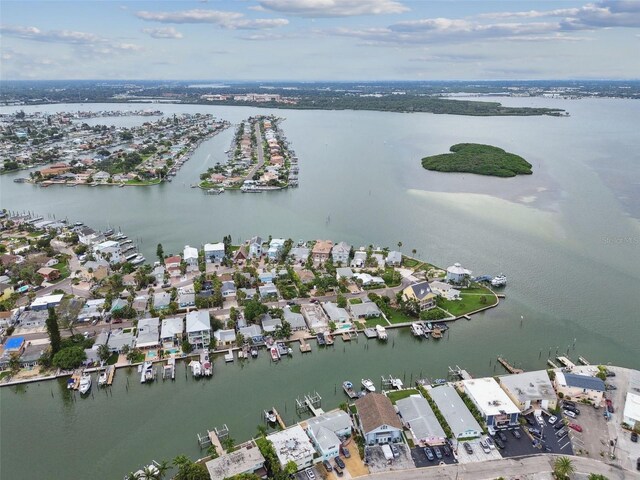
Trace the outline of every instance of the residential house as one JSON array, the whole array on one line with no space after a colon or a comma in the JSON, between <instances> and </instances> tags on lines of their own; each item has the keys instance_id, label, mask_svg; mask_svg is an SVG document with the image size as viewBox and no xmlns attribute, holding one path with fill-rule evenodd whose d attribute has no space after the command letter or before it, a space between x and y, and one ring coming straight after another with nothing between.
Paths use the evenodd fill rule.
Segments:
<instances>
[{"instance_id":1,"label":"residential house","mask_svg":"<svg viewBox=\"0 0 640 480\"><path fill-rule=\"evenodd\" d=\"M188 245L184 247L183 256L185 262L187 266L196 267L198 266L198 249L194 247Z\"/></svg>"},{"instance_id":2,"label":"residential house","mask_svg":"<svg viewBox=\"0 0 640 480\"><path fill-rule=\"evenodd\" d=\"M160 319L156 317L152 318L145 318L138 321L136 344L136 348L145 348L156 347L160 345Z\"/></svg>"},{"instance_id":3,"label":"residential house","mask_svg":"<svg viewBox=\"0 0 640 480\"><path fill-rule=\"evenodd\" d=\"M271 298L275 297L277 299L278 295L278 291L276 287L273 283L268 283L266 284L258 287L259 293L261 299L264 300L271 297Z\"/></svg>"},{"instance_id":4,"label":"residential house","mask_svg":"<svg viewBox=\"0 0 640 480\"><path fill-rule=\"evenodd\" d=\"M557 372L554 381L555 388L558 394L562 394L565 398L578 401L589 401L598 406L602 401L605 390L605 385L603 381L596 377L561 372Z\"/></svg>"},{"instance_id":5,"label":"residential house","mask_svg":"<svg viewBox=\"0 0 640 480\"><path fill-rule=\"evenodd\" d=\"M402 295L405 301L411 301L413 300L417 302L421 310L427 310L436 307L436 296L432 291L427 281L421 281L408 286L402 291Z\"/></svg>"},{"instance_id":6,"label":"residential house","mask_svg":"<svg viewBox=\"0 0 640 480\"><path fill-rule=\"evenodd\" d=\"M353 275L353 278L359 281L363 287L369 287L377 285L384 285L385 283L383 278L378 276L373 276L367 273L360 272Z\"/></svg>"},{"instance_id":7,"label":"residential house","mask_svg":"<svg viewBox=\"0 0 640 480\"><path fill-rule=\"evenodd\" d=\"M446 279L449 282L456 284L462 284L468 276L470 276L472 272L462 267L460 263L454 263L454 265L447 268Z\"/></svg>"},{"instance_id":8,"label":"residential house","mask_svg":"<svg viewBox=\"0 0 640 480\"><path fill-rule=\"evenodd\" d=\"M268 258L275 261L279 260L279 258L284 248L285 239L272 239L269 245L268 253Z\"/></svg>"},{"instance_id":9,"label":"residential house","mask_svg":"<svg viewBox=\"0 0 640 480\"><path fill-rule=\"evenodd\" d=\"M206 310L202 310L198 311L192 311L187 314L186 319L186 330L188 342L196 349L208 348L211 337L211 326L209 312Z\"/></svg>"},{"instance_id":10,"label":"residential house","mask_svg":"<svg viewBox=\"0 0 640 480\"><path fill-rule=\"evenodd\" d=\"M113 314L119 310L121 310L126 307L128 306L128 302L125 300L120 298L116 298L118 299L113 300L111 305L110 314ZM146 305L146 298L145 300L145 307Z\"/></svg>"},{"instance_id":11,"label":"residential house","mask_svg":"<svg viewBox=\"0 0 640 480\"><path fill-rule=\"evenodd\" d=\"M170 293L166 292L156 292L153 297L153 308L156 310L160 310L167 309L169 306L171 301L171 297Z\"/></svg>"},{"instance_id":12,"label":"residential house","mask_svg":"<svg viewBox=\"0 0 640 480\"><path fill-rule=\"evenodd\" d=\"M112 330L108 338L107 345L111 352L122 352L125 346L130 349L134 347L133 346L135 341L132 331L125 332L121 329L116 330Z\"/></svg>"},{"instance_id":13,"label":"residential house","mask_svg":"<svg viewBox=\"0 0 640 480\"><path fill-rule=\"evenodd\" d=\"M548 410L556 408L557 400L557 396L546 370L526 372L518 374L506 375L499 377L499 383L505 392L518 407L522 413L532 408Z\"/></svg>"},{"instance_id":14,"label":"residential house","mask_svg":"<svg viewBox=\"0 0 640 480\"><path fill-rule=\"evenodd\" d=\"M339 449L342 442L341 438L345 438L351 435L353 426L350 416L342 410L337 409L306 420L306 431L311 441L314 445L319 456L323 460L329 460L338 456L340 453Z\"/></svg>"},{"instance_id":15,"label":"residential house","mask_svg":"<svg viewBox=\"0 0 640 480\"><path fill-rule=\"evenodd\" d=\"M223 281L222 284L221 289L221 293L223 297L224 298L235 297L237 292L237 290L234 282L232 281Z\"/></svg>"},{"instance_id":16,"label":"residential house","mask_svg":"<svg viewBox=\"0 0 640 480\"><path fill-rule=\"evenodd\" d=\"M625 400L622 418L622 423L627 425L629 429L637 429L640 425L640 395L632 392L628 392ZM637 376L637 371L632 374L632 383L633 381L633 376Z\"/></svg>"},{"instance_id":17,"label":"residential house","mask_svg":"<svg viewBox=\"0 0 640 480\"><path fill-rule=\"evenodd\" d=\"M48 311L44 309L39 310L35 310L25 310L20 313L17 319L21 329L27 329L40 330L44 331L46 325L46 321L48 317Z\"/></svg>"},{"instance_id":18,"label":"residential house","mask_svg":"<svg viewBox=\"0 0 640 480\"><path fill-rule=\"evenodd\" d=\"M88 281L94 280L97 281L101 281L109 276L110 270L109 263L101 259L97 259L96 261L88 261L82 266L81 270L81 274L84 279Z\"/></svg>"},{"instance_id":19,"label":"residential house","mask_svg":"<svg viewBox=\"0 0 640 480\"><path fill-rule=\"evenodd\" d=\"M257 292L255 288L240 288L239 291L243 293L248 300L253 299L257 294Z\"/></svg>"},{"instance_id":20,"label":"residential house","mask_svg":"<svg viewBox=\"0 0 640 480\"><path fill-rule=\"evenodd\" d=\"M103 311L105 299L91 299L87 300L82 309L78 315L78 322L84 322L96 320L100 320L103 316Z\"/></svg>"},{"instance_id":21,"label":"residential house","mask_svg":"<svg viewBox=\"0 0 640 480\"><path fill-rule=\"evenodd\" d=\"M236 331L233 329L220 329L215 331L213 335L216 340L217 347L222 347L231 345L235 343L236 339Z\"/></svg>"},{"instance_id":22,"label":"residential house","mask_svg":"<svg viewBox=\"0 0 640 480\"><path fill-rule=\"evenodd\" d=\"M359 250L355 252L350 266L353 268L363 268L366 264L367 256L367 252L362 250Z\"/></svg>"},{"instance_id":23,"label":"residential house","mask_svg":"<svg viewBox=\"0 0 640 480\"><path fill-rule=\"evenodd\" d=\"M95 257L105 261L112 265L120 263L124 260L120 244L116 241L108 240L94 245L93 249Z\"/></svg>"},{"instance_id":24,"label":"residential house","mask_svg":"<svg viewBox=\"0 0 640 480\"><path fill-rule=\"evenodd\" d=\"M247 260L249 258L249 254L246 246L242 245L234 252L233 257L233 261L237 263L238 262Z\"/></svg>"},{"instance_id":25,"label":"residential house","mask_svg":"<svg viewBox=\"0 0 640 480\"><path fill-rule=\"evenodd\" d=\"M349 258L351 250L351 246L345 242L339 242L338 244L334 245L331 251L332 258L334 264L339 265L347 265L349 261Z\"/></svg>"},{"instance_id":26,"label":"residential house","mask_svg":"<svg viewBox=\"0 0 640 480\"><path fill-rule=\"evenodd\" d=\"M183 338L184 322L182 317L169 317L162 320L160 336L160 340L163 348L171 348L179 346L181 343Z\"/></svg>"},{"instance_id":27,"label":"residential house","mask_svg":"<svg viewBox=\"0 0 640 480\"><path fill-rule=\"evenodd\" d=\"M354 317L358 319L363 318L365 319L370 318L376 318L381 316L381 312L377 305L373 302L367 299L363 299L362 303L356 304L348 304L349 309L351 313Z\"/></svg>"},{"instance_id":28,"label":"residential house","mask_svg":"<svg viewBox=\"0 0 640 480\"><path fill-rule=\"evenodd\" d=\"M313 272L309 270L304 269L297 272L298 277L303 284L307 285L314 282L315 280L315 276Z\"/></svg>"},{"instance_id":29,"label":"residential house","mask_svg":"<svg viewBox=\"0 0 640 480\"><path fill-rule=\"evenodd\" d=\"M79 244L80 243L84 245L89 246L96 242L97 239L101 237L101 234L88 227L84 227L80 229L77 232Z\"/></svg>"},{"instance_id":30,"label":"residential house","mask_svg":"<svg viewBox=\"0 0 640 480\"><path fill-rule=\"evenodd\" d=\"M238 328L238 333L244 336L243 338L252 340L254 345L257 343L263 343L263 334L262 329L259 325L253 324Z\"/></svg>"},{"instance_id":31,"label":"residential house","mask_svg":"<svg viewBox=\"0 0 640 480\"><path fill-rule=\"evenodd\" d=\"M254 258L258 258L262 256L263 250L262 248L263 240L260 236L253 236L249 241L249 257Z\"/></svg>"},{"instance_id":32,"label":"residential house","mask_svg":"<svg viewBox=\"0 0 640 480\"><path fill-rule=\"evenodd\" d=\"M353 271L348 267L339 267L337 268L336 269L336 278L339 282L342 278L347 280L351 279L354 275Z\"/></svg>"},{"instance_id":33,"label":"residential house","mask_svg":"<svg viewBox=\"0 0 640 480\"><path fill-rule=\"evenodd\" d=\"M223 260L225 256L225 248L222 242L211 244L207 243L204 247L204 251L205 259L207 263L214 263L219 262Z\"/></svg>"},{"instance_id":34,"label":"residential house","mask_svg":"<svg viewBox=\"0 0 640 480\"><path fill-rule=\"evenodd\" d=\"M180 255L175 255L166 258L164 262L165 268L171 278L179 277L182 275L181 270L181 265L182 259Z\"/></svg>"},{"instance_id":35,"label":"residential house","mask_svg":"<svg viewBox=\"0 0 640 480\"><path fill-rule=\"evenodd\" d=\"M400 266L402 262L402 256L401 252L397 251L391 251L387 254L386 261L386 265L391 266Z\"/></svg>"},{"instance_id":36,"label":"residential house","mask_svg":"<svg viewBox=\"0 0 640 480\"><path fill-rule=\"evenodd\" d=\"M416 394L397 401L396 406L404 424L412 433L414 440L422 444L433 445L441 445L445 443L446 439L446 435L431 407L426 399L422 395Z\"/></svg>"},{"instance_id":37,"label":"residential house","mask_svg":"<svg viewBox=\"0 0 640 480\"><path fill-rule=\"evenodd\" d=\"M520 410L500 387L496 380L490 377L462 381L464 391L478 409L490 432L494 432L500 429L509 428L519 425L518 421Z\"/></svg>"},{"instance_id":38,"label":"residential house","mask_svg":"<svg viewBox=\"0 0 640 480\"><path fill-rule=\"evenodd\" d=\"M195 306L195 291L193 285L182 287L178 289L178 294L177 298L178 306L181 308L186 308Z\"/></svg>"},{"instance_id":39,"label":"residential house","mask_svg":"<svg viewBox=\"0 0 640 480\"><path fill-rule=\"evenodd\" d=\"M132 274L127 274L122 277L122 282L123 286L128 287L136 287L137 283L136 279L135 274L131 273Z\"/></svg>"},{"instance_id":40,"label":"residential house","mask_svg":"<svg viewBox=\"0 0 640 480\"><path fill-rule=\"evenodd\" d=\"M0 283L0 301L3 301L9 299L14 292L14 287L11 285L7 283Z\"/></svg>"},{"instance_id":41,"label":"residential house","mask_svg":"<svg viewBox=\"0 0 640 480\"><path fill-rule=\"evenodd\" d=\"M306 262L309 256L310 252L309 248L305 247L298 246L292 248L289 253L289 257L293 259L294 262L302 264Z\"/></svg>"},{"instance_id":42,"label":"residential house","mask_svg":"<svg viewBox=\"0 0 640 480\"><path fill-rule=\"evenodd\" d=\"M276 317L272 317L267 313L260 316L259 320L262 326L263 331L268 334L271 334L275 332L277 328L282 326L281 318Z\"/></svg>"},{"instance_id":43,"label":"residential house","mask_svg":"<svg viewBox=\"0 0 640 480\"><path fill-rule=\"evenodd\" d=\"M452 386L445 385L430 389L427 391L440 411L456 439L480 437L483 432L482 428L455 389Z\"/></svg>"},{"instance_id":44,"label":"residential house","mask_svg":"<svg viewBox=\"0 0 640 480\"><path fill-rule=\"evenodd\" d=\"M291 330L293 331L306 330L307 326L303 316L301 313L296 313L291 311L291 307L285 306L283 309L284 320L288 322L291 326Z\"/></svg>"},{"instance_id":45,"label":"residential house","mask_svg":"<svg viewBox=\"0 0 640 480\"><path fill-rule=\"evenodd\" d=\"M275 278L275 272L273 271L266 271L266 270L258 274L258 280L262 283L273 283L273 282Z\"/></svg>"},{"instance_id":46,"label":"residential house","mask_svg":"<svg viewBox=\"0 0 640 480\"><path fill-rule=\"evenodd\" d=\"M39 269L38 268L37 272L40 276L41 275L46 282L51 282L59 278L60 274L60 271L56 269L47 267L43 267Z\"/></svg>"},{"instance_id":47,"label":"residential house","mask_svg":"<svg viewBox=\"0 0 640 480\"><path fill-rule=\"evenodd\" d=\"M322 305L323 308L330 320L336 323L344 323L350 321L349 313L343 308L337 306L337 304L330 302L324 302Z\"/></svg>"},{"instance_id":48,"label":"residential house","mask_svg":"<svg viewBox=\"0 0 640 480\"><path fill-rule=\"evenodd\" d=\"M237 447L233 452L229 453L223 454L214 459L207 461L205 465L209 473L209 477L213 480L222 480L239 476L245 474L249 475L253 474L260 478L266 478L267 472L264 466L265 460L254 440L252 440Z\"/></svg>"},{"instance_id":49,"label":"residential house","mask_svg":"<svg viewBox=\"0 0 640 480\"><path fill-rule=\"evenodd\" d=\"M399 420L395 410L389 398L384 395L377 393L370 393L355 401L356 408L359 420L359 428L364 439L367 445L383 444L401 441L402 435L402 425Z\"/></svg>"},{"instance_id":50,"label":"residential house","mask_svg":"<svg viewBox=\"0 0 640 480\"><path fill-rule=\"evenodd\" d=\"M447 300L461 300L460 291L456 289L450 284L438 281L434 281L429 284L433 293Z\"/></svg>"},{"instance_id":51,"label":"residential house","mask_svg":"<svg viewBox=\"0 0 640 480\"><path fill-rule=\"evenodd\" d=\"M48 308L57 307L61 302L63 298L64 294L57 294L53 295L48 295L41 297L37 298L31 303L30 308L35 311L42 310L47 310Z\"/></svg>"},{"instance_id":52,"label":"residential house","mask_svg":"<svg viewBox=\"0 0 640 480\"><path fill-rule=\"evenodd\" d=\"M298 424L284 430L273 433L266 437L273 445L273 446L282 469L291 461L295 463L299 471L314 464L315 449L309 438L302 427Z\"/></svg>"},{"instance_id":53,"label":"residential house","mask_svg":"<svg viewBox=\"0 0 640 480\"><path fill-rule=\"evenodd\" d=\"M312 251L312 255L313 261L318 262L323 262L327 261L330 257L332 249L334 244L331 240L317 240L313 247Z\"/></svg>"}]
</instances>

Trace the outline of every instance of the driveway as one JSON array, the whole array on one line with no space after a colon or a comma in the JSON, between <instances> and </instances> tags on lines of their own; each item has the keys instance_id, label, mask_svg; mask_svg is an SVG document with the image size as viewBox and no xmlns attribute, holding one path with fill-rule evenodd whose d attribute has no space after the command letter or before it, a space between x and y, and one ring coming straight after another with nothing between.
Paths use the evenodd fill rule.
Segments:
<instances>
[{"instance_id":1,"label":"driveway","mask_svg":"<svg viewBox=\"0 0 640 480\"><path fill-rule=\"evenodd\" d=\"M443 456L443 460L436 460L430 461L424 451L424 447L416 447L411 450L411 456L416 467L420 468L437 466L444 464L454 464L458 462L453 454L449 456Z\"/></svg>"},{"instance_id":2,"label":"driveway","mask_svg":"<svg viewBox=\"0 0 640 480\"><path fill-rule=\"evenodd\" d=\"M480 441L487 438L484 435L482 438L465 441L472 447L473 451L471 454L467 453L463 446L464 442L460 442L457 448L457 456L459 464L465 464L479 462L483 462L489 460L494 460L501 459L502 457L498 449L491 449L489 453L485 453L480 445Z\"/></svg>"},{"instance_id":3,"label":"driveway","mask_svg":"<svg viewBox=\"0 0 640 480\"><path fill-rule=\"evenodd\" d=\"M369 446L365 447L365 464L368 466L371 473L402 470L415 468L415 465L412 459L408 446L399 443L397 446L400 452L400 456L389 461L385 457L380 446Z\"/></svg>"}]
</instances>

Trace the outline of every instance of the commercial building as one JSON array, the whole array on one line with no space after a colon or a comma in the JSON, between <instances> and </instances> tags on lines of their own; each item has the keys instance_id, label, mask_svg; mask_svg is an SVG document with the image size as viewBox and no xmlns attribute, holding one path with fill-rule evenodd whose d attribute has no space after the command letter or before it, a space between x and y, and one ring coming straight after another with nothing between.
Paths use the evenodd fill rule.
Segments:
<instances>
[{"instance_id":1,"label":"commercial building","mask_svg":"<svg viewBox=\"0 0 640 480\"><path fill-rule=\"evenodd\" d=\"M62 294L58 294L54 295L49 295L41 297L35 299L30 306L31 310L37 311L40 310L46 310L49 308L58 306L62 300L64 295Z\"/></svg>"},{"instance_id":2,"label":"commercial building","mask_svg":"<svg viewBox=\"0 0 640 480\"><path fill-rule=\"evenodd\" d=\"M485 422L490 432L501 429L517 426L520 410L500 387L494 378L489 377L479 379L465 380L462 382L465 392L476 406Z\"/></svg>"},{"instance_id":3,"label":"commercial building","mask_svg":"<svg viewBox=\"0 0 640 480\"><path fill-rule=\"evenodd\" d=\"M482 429L457 392L454 388L448 385L444 385L428 390L429 394L440 411L456 439L480 437L483 434Z\"/></svg>"},{"instance_id":4,"label":"commercial building","mask_svg":"<svg viewBox=\"0 0 640 480\"><path fill-rule=\"evenodd\" d=\"M293 461L297 466L299 470L311 466L313 462L315 452L315 448L304 430L300 425L296 424L294 426L267 436L267 438L273 445L280 464L284 468L288 462Z\"/></svg>"},{"instance_id":5,"label":"commercial building","mask_svg":"<svg viewBox=\"0 0 640 480\"><path fill-rule=\"evenodd\" d=\"M554 409L557 404L557 396L546 370L544 370L508 375L499 377L500 384L505 392L518 407L522 413L530 408L539 409Z\"/></svg>"},{"instance_id":6,"label":"commercial building","mask_svg":"<svg viewBox=\"0 0 640 480\"><path fill-rule=\"evenodd\" d=\"M254 474L261 478L266 478L267 473L264 467L265 459L254 441L250 441L240 446L235 451L218 457L212 460L208 461L205 465L212 480L222 480L244 474Z\"/></svg>"},{"instance_id":7,"label":"commercial building","mask_svg":"<svg viewBox=\"0 0 640 480\"><path fill-rule=\"evenodd\" d=\"M605 390L605 383L599 378L586 375L581 375L561 372L557 372L554 380L554 384L558 395L562 394L563 398L569 398L572 400L582 400L592 402L598 406L602 401Z\"/></svg>"}]
</instances>

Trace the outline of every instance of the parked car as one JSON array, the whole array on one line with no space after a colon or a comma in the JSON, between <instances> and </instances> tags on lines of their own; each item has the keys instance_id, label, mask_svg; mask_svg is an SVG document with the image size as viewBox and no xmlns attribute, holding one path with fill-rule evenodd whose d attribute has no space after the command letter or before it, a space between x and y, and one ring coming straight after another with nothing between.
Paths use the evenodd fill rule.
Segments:
<instances>
[{"instance_id":1,"label":"parked car","mask_svg":"<svg viewBox=\"0 0 640 480\"><path fill-rule=\"evenodd\" d=\"M561 420L555 424L554 428L555 430L559 430L563 428L565 425L564 420Z\"/></svg>"},{"instance_id":2,"label":"parked car","mask_svg":"<svg viewBox=\"0 0 640 480\"><path fill-rule=\"evenodd\" d=\"M480 441L480 445L485 454L489 454L491 451L491 450L485 441Z\"/></svg>"},{"instance_id":3,"label":"parked car","mask_svg":"<svg viewBox=\"0 0 640 480\"><path fill-rule=\"evenodd\" d=\"M533 435L539 435L541 434L541 430L537 428L530 427L528 430Z\"/></svg>"},{"instance_id":4,"label":"parked car","mask_svg":"<svg viewBox=\"0 0 640 480\"><path fill-rule=\"evenodd\" d=\"M346 468L345 467L344 461L338 456L334 459L336 465L342 469Z\"/></svg>"},{"instance_id":5,"label":"parked car","mask_svg":"<svg viewBox=\"0 0 640 480\"><path fill-rule=\"evenodd\" d=\"M495 438L494 441L497 447L497 448L502 449L506 448L505 447L501 439L499 438Z\"/></svg>"},{"instance_id":6,"label":"parked car","mask_svg":"<svg viewBox=\"0 0 640 480\"><path fill-rule=\"evenodd\" d=\"M451 456L451 452L450 448L446 445L443 446L444 455L448 457Z\"/></svg>"},{"instance_id":7,"label":"parked car","mask_svg":"<svg viewBox=\"0 0 640 480\"><path fill-rule=\"evenodd\" d=\"M617 387L613 384L606 384L606 390L617 390Z\"/></svg>"},{"instance_id":8,"label":"parked car","mask_svg":"<svg viewBox=\"0 0 640 480\"><path fill-rule=\"evenodd\" d=\"M393 444L391 444L390 447L394 458L398 458L400 456L400 452L397 446ZM348 458L346 454L345 457L347 457Z\"/></svg>"},{"instance_id":9,"label":"parked car","mask_svg":"<svg viewBox=\"0 0 640 480\"><path fill-rule=\"evenodd\" d=\"M567 416L571 418L576 418L576 413L572 411L568 410L564 410L563 413Z\"/></svg>"},{"instance_id":10,"label":"parked car","mask_svg":"<svg viewBox=\"0 0 640 480\"><path fill-rule=\"evenodd\" d=\"M495 449L495 444L492 438L491 437L487 437L486 440L486 442L490 449Z\"/></svg>"},{"instance_id":11,"label":"parked car","mask_svg":"<svg viewBox=\"0 0 640 480\"><path fill-rule=\"evenodd\" d=\"M638 433L634 432L632 432L631 435L631 441L635 443L639 442L638 441Z\"/></svg>"},{"instance_id":12,"label":"parked car","mask_svg":"<svg viewBox=\"0 0 640 480\"><path fill-rule=\"evenodd\" d=\"M555 424L558 419L555 415L553 415L548 418L547 422L551 425Z\"/></svg>"},{"instance_id":13,"label":"parked car","mask_svg":"<svg viewBox=\"0 0 640 480\"><path fill-rule=\"evenodd\" d=\"M556 432L556 436L559 438L560 438L564 437L567 433L567 430L564 428Z\"/></svg>"},{"instance_id":14,"label":"parked car","mask_svg":"<svg viewBox=\"0 0 640 480\"><path fill-rule=\"evenodd\" d=\"M334 469L333 468L328 460L324 460L323 463L324 466L327 471L330 472Z\"/></svg>"},{"instance_id":15,"label":"parked car","mask_svg":"<svg viewBox=\"0 0 640 480\"><path fill-rule=\"evenodd\" d=\"M346 458L350 458L350 453L349 449L345 446L341 446L340 448L342 455ZM395 445L391 445L391 449L394 455L394 458L396 455L397 448Z\"/></svg>"},{"instance_id":16,"label":"parked car","mask_svg":"<svg viewBox=\"0 0 640 480\"><path fill-rule=\"evenodd\" d=\"M608 377L614 377L616 376L615 372L608 370L607 370L605 374L607 378Z\"/></svg>"},{"instance_id":17,"label":"parked car","mask_svg":"<svg viewBox=\"0 0 640 480\"><path fill-rule=\"evenodd\" d=\"M342 468L341 468L337 465L335 465L334 470L334 471L337 475L337 476L341 477L343 476L343 472Z\"/></svg>"},{"instance_id":18,"label":"parked car","mask_svg":"<svg viewBox=\"0 0 640 480\"><path fill-rule=\"evenodd\" d=\"M463 445L464 448L468 455L469 454L473 454L473 449L469 443L468 442L464 442Z\"/></svg>"},{"instance_id":19,"label":"parked car","mask_svg":"<svg viewBox=\"0 0 640 480\"><path fill-rule=\"evenodd\" d=\"M517 439L519 439L521 438L521 434L519 429L516 429L512 431L513 436Z\"/></svg>"},{"instance_id":20,"label":"parked car","mask_svg":"<svg viewBox=\"0 0 640 480\"><path fill-rule=\"evenodd\" d=\"M441 449L439 447L435 447L434 449L435 455L438 460L441 460L443 457Z\"/></svg>"},{"instance_id":21,"label":"parked car","mask_svg":"<svg viewBox=\"0 0 640 480\"><path fill-rule=\"evenodd\" d=\"M640 456L637 460L637 465L636 463L637 470L639 470L640 472Z\"/></svg>"},{"instance_id":22,"label":"parked car","mask_svg":"<svg viewBox=\"0 0 640 480\"><path fill-rule=\"evenodd\" d=\"M566 400L562 400L564 401L562 403L564 408L570 407L575 408L576 406L576 404L574 402Z\"/></svg>"},{"instance_id":23,"label":"parked car","mask_svg":"<svg viewBox=\"0 0 640 480\"><path fill-rule=\"evenodd\" d=\"M575 406L566 406L565 409L571 411L577 415L581 414L580 413L580 410Z\"/></svg>"},{"instance_id":24,"label":"parked car","mask_svg":"<svg viewBox=\"0 0 640 480\"><path fill-rule=\"evenodd\" d=\"M500 439L502 442L506 442L507 440L507 439L506 435L502 432L498 432L497 434Z\"/></svg>"},{"instance_id":25,"label":"parked car","mask_svg":"<svg viewBox=\"0 0 640 480\"><path fill-rule=\"evenodd\" d=\"M608 409L609 413L614 413L614 409L613 404L611 399L606 399L607 411Z\"/></svg>"},{"instance_id":26,"label":"parked car","mask_svg":"<svg viewBox=\"0 0 640 480\"><path fill-rule=\"evenodd\" d=\"M433 453L429 447L425 447L424 450L424 452L427 457L428 461L432 461L436 458L435 457Z\"/></svg>"},{"instance_id":27,"label":"parked car","mask_svg":"<svg viewBox=\"0 0 640 480\"><path fill-rule=\"evenodd\" d=\"M540 427L544 427L545 423L543 418L542 415L538 415L540 416L535 416L536 420L536 421Z\"/></svg>"},{"instance_id":28,"label":"parked car","mask_svg":"<svg viewBox=\"0 0 640 480\"><path fill-rule=\"evenodd\" d=\"M305 470L305 473L308 479L311 480L315 480L316 477L314 471L311 469L309 468Z\"/></svg>"},{"instance_id":29,"label":"parked car","mask_svg":"<svg viewBox=\"0 0 640 480\"><path fill-rule=\"evenodd\" d=\"M577 424L573 423L570 423L568 426L578 432L582 432L583 430L581 426Z\"/></svg>"}]
</instances>

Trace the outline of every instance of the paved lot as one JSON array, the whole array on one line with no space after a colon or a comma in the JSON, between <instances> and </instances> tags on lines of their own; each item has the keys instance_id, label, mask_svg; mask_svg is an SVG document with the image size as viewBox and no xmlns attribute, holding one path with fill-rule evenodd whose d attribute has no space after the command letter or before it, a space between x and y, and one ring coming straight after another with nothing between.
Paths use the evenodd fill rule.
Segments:
<instances>
[{"instance_id":1,"label":"paved lot","mask_svg":"<svg viewBox=\"0 0 640 480\"><path fill-rule=\"evenodd\" d=\"M575 419L565 417L568 422L577 424L583 428L583 432L581 433L567 427L573 446L574 452L578 455L589 457L598 460L603 460L603 455L608 451L609 437L607 426L607 422L603 415L603 408L597 409L588 405L579 405L580 413Z\"/></svg>"},{"instance_id":2,"label":"paved lot","mask_svg":"<svg viewBox=\"0 0 640 480\"><path fill-rule=\"evenodd\" d=\"M412 459L410 451L406 445L398 444L397 446L400 452L400 456L390 461L387 461L380 446L367 446L365 449L365 463L369 468L370 472L373 473L402 470L415 468L415 465Z\"/></svg>"},{"instance_id":3,"label":"paved lot","mask_svg":"<svg viewBox=\"0 0 640 480\"><path fill-rule=\"evenodd\" d=\"M614 411L610 420L607 425L609 432L609 438L617 442L615 445L615 462L627 469L635 469L637 460L640 456L640 442L636 443L631 442L630 437L630 432L621 428L623 410L627 393L630 392L640 395L640 372L624 368L614 367L609 367L610 370L616 373L616 376L608 378L606 383L617 386L617 390L607 392L607 397L613 401ZM610 452L614 453L614 448L610 446Z\"/></svg>"},{"instance_id":4,"label":"paved lot","mask_svg":"<svg viewBox=\"0 0 640 480\"><path fill-rule=\"evenodd\" d=\"M503 452L503 456L515 456L542 453L551 453L567 455L572 455L574 450L571 444L571 438L568 427L564 427L568 435L558 438L556 435L555 425L551 425L547 422L548 416L544 415L545 424L542 428L535 421L533 414L525 417L533 420L536 425L535 428L541 429L544 435L543 442L534 447L533 442L535 437L527 431L528 424L521 430L522 438L518 441L512 434L508 434L509 439L509 443ZM548 447L551 451L544 450L544 447Z\"/></svg>"},{"instance_id":5,"label":"paved lot","mask_svg":"<svg viewBox=\"0 0 640 480\"><path fill-rule=\"evenodd\" d=\"M465 464L490 460L494 460L502 458L498 450L499 449L491 449L489 453L485 453L479 443L482 440L487 438L484 436L480 439L470 440L466 443L469 443L473 450L472 454L467 453L463 446L464 442L460 442L457 448L457 456L459 464Z\"/></svg>"},{"instance_id":6,"label":"paved lot","mask_svg":"<svg viewBox=\"0 0 640 480\"><path fill-rule=\"evenodd\" d=\"M316 480L319 479L326 478L326 474L324 468L323 468L319 466L310 467L310 469L314 472ZM295 476L296 480L308 480L306 473L305 474L306 469L296 473Z\"/></svg>"},{"instance_id":7,"label":"paved lot","mask_svg":"<svg viewBox=\"0 0 640 480\"><path fill-rule=\"evenodd\" d=\"M424 451L424 447L416 447L411 450L411 456L416 467L421 468L426 467L430 467L439 465L444 464L453 464L458 463L453 454L449 456L445 456L443 451L443 460L438 460L437 458L432 461L429 461Z\"/></svg>"}]
</instances>

